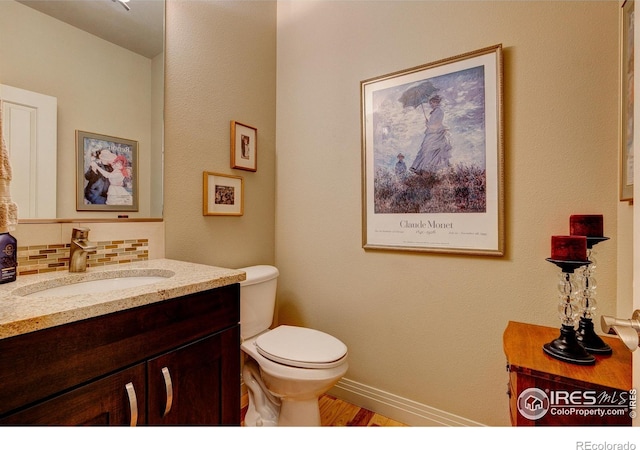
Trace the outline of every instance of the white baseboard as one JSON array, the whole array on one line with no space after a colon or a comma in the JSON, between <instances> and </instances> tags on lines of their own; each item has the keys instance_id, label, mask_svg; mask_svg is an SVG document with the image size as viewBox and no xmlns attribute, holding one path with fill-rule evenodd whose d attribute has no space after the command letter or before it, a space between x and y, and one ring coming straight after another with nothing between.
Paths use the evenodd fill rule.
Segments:
<instances>
[{"instance_id":1,"label":"white baseboard","mask_svg":"<svg viewBox=\"0 0 640 450\"><path fill-rule=\"evenodd\" d=\"M330 390L329 394L353 404L365 408L389 418L410 426L430 426L471 427L486 426L480 423L392 394L348 379L343 378Z\"/></svg>"}]
</instances>

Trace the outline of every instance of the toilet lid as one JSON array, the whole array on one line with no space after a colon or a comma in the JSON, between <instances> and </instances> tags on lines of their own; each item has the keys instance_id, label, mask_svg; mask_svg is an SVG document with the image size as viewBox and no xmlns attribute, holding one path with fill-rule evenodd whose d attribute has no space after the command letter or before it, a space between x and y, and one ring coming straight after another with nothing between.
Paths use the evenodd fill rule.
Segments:
<instances>
[{"instance_id":1,"label":"toilet lid","mask_svg":"<svg viewBox=\"0 0 640 450\"><path fill-rule=\"evenodd\" d=\"M292 326L282 325L258 337L255 342L257 350L262 356L276 362L294 367L307 368L326 368L335 367L341 364L347 353L346 345L331 335L312 329Z\"/></svg>"}]
</instances>

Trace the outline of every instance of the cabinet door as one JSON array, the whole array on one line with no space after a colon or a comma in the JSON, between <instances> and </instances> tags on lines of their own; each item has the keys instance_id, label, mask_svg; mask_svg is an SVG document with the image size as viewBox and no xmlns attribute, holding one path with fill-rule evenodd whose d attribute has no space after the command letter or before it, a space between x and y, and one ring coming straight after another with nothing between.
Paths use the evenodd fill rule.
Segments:
<instances>
[{"instance_id":1,"label":"cabinet door","mask_svg":"<svg viewBox=\"0 0 640 450\"><path fill-rule=\"evenodd\" d=\"M223 332L212 335L162 355L147 362L148 378L148 402L147 417L149 425L238 425L240 421L240 378L239 325Z\"/></svg>"},{"instance_id":2,"label":"cabinet door","mask_svg":"<svg viewBox=\"0 0 640 450\"><path fill-rule=\"evenodd\" d=\"M144 424L146 419L144 407L145 403L145 364L140 364L77 388L31 407L6 417L0 421L4 425L127 425Z\"/></svg>"}]
</instances>

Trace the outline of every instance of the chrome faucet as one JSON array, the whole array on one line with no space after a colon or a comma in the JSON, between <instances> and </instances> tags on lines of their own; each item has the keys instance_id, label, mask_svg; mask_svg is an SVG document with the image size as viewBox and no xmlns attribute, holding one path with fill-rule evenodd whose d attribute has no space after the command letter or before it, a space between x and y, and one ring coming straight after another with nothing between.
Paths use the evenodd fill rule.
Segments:
<instances>
[{"instance_id":1,"label":"chrome faucet","mask_svg":"<svg viewBox=\"0 0 640 450\"><path fill-rule=\"evenodd\" d=\"M70 247L69 272L85 272L87 264L88 252L95 251L97 248L95 244L88 241L89 228L73 228Z\"/></svg>"}]
</instances>

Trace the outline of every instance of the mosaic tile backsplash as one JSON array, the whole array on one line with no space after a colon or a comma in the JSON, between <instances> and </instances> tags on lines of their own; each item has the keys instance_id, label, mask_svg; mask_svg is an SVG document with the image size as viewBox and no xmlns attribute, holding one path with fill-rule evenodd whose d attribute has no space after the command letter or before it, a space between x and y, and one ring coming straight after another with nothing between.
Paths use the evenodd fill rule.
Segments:
<instances>
[{"instance_id":1,"label":"mosaic tile backsplash","mask_svg":"<svg viewBox=\"0 0 640 450\"><path fill-rule=\"evenodd\" d=\"M68 270L69 264L70 243L64 244L55 244L24 246L18 246L18 275L25 275L58 271ZM149 243L148 239L129 239L125 240L104 241L96 242L97 250L88 253L87 267L91 267L115 264L127 263L144 260L148 260L148 251Z\"/></svg>"}]
</instances>

